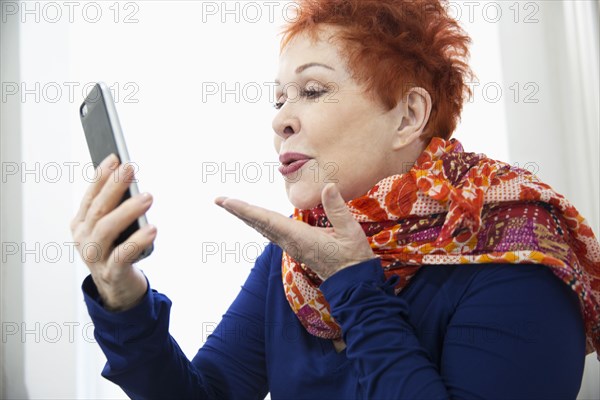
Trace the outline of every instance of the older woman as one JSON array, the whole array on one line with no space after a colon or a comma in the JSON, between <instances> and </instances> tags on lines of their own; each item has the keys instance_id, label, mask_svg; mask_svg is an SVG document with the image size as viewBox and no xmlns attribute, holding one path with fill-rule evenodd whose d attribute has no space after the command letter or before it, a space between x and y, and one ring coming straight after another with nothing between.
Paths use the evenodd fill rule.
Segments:
<instances>
[{"instance_id":1,"label":"older woman","mask_svg":"<svg viewBox=\"0 0 600 400\"><path fill-rule=\"evenodd\" d=\"M478 154L465 152L457 139L451 139L466 93L468 38L436 0L406 1L321 0L300 2L300 17L286 27L280 58L274 144L282 165L288 196L295 208L291 218L233 199L217 198L215 202L272 240L257 260L237 298L192 361L188 360L168 331L170 299L151 288L144 274L127 260L108 256L101 260L86 261L91 271L82 286L97 340L108 360L102 375L118 385L132 398L263 398L270 391L272 398L401 398L410 399L465 398L575 398L580 388L585 355L600 348L600 247L589 226L569 202L531 174ZM109 248L120 232L151 206L152 198L139 195L117 206L128 181L108 178L127 171L112 157L101 164L102 179L91 185L71 226L78 243L97 242ZM135 232L128 241L138 244L138 253L155 239L155 227Z\"/></svg>"}]
</instances>

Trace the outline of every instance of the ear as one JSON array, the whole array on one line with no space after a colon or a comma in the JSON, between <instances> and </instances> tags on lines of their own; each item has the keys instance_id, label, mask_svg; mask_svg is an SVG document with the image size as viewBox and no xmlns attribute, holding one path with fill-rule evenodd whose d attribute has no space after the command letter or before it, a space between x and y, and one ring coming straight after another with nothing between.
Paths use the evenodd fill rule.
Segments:
<instances>
[{"instance_id":1,"label":"ear","mask_svg":"<svg viewBox=\"0 0 600 400\"><path fill-rule=\"evenodd\" d=\"M400 121L400 125L398 127L396 136L393 142L393 149L396 150L408 146L421 136L430 116L432 105L431 95L424 89L420 87L415 87L410 89L403 99L399 101L394 111Z\"/></svg>"}]
</instances>

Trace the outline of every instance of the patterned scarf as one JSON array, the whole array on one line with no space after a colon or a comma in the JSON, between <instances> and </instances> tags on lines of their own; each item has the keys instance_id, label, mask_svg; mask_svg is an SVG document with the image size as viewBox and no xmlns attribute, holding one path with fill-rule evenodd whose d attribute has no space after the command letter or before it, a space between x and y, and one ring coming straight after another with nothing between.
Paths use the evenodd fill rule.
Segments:
<instances>
[{"instance_id":1,"label":"patterned scarf","mask_svg":"<svg viewBox=\"0 0 600 400\"><path fill-rule=\"evenodd\" d=\"M600 361L600 245L589 225L570 202L530 172L490 158L484 154L466 153L458 140L434 137L408 172L384 178L364 195L346 203L351 213L362 227L374 252L380 259L386 278L396 275L400 277L394 291L397 295L422 265L497 263L533 263L547 266L578 295L586 329L586 355L596 350ZM284 251L282 261L282 276L286 297L293 311L310 334L327 339L341 339L341 329L331 314L329 305L319 288L322 281L309 267L296 261ZM295 209L292 217L316 227L331 227L321 204L310 210Z\"/></svg>"}]
</instances>

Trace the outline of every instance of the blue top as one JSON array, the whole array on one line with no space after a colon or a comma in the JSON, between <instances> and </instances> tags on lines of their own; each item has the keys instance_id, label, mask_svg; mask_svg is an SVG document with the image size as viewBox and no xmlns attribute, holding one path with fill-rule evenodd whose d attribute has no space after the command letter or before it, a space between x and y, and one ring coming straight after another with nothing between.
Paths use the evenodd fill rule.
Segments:
<instances>
[{"instance_id":1,"label":"blue top","mask_svg":"<svg viewBox=\"0 0 600 400\"><path fill-rule=\"evenodd\" d=\"M324 282L320 287L331 306L332 314L342 327L346 348L338 354L331 341L315 337L305 331L284 296L281 272L282 249L271 242L258 258L241 290L217 327L190 363L168 330L171 300L150 287L141 303L129 310L113 313L104 309L90 275L85 279L82 286L87 307L95 326L95 337L108 359L101 376L119 385L132 398L263 399L269 391L273 399L446 399L450 398L507 399L576 399L581 383L585 356L585 333L577 295L545 266L534 264L487 264L422 266L397 297L393 292L396 276L386 281L378 258L360 263L339 271Z\"/></svg>"}]
</instances>

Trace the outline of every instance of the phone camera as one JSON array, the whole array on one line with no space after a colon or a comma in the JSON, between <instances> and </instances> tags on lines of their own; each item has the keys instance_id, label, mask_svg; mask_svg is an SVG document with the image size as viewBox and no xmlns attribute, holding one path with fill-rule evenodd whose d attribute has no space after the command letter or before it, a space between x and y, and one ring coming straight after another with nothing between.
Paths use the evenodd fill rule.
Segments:
<instances>
[{"instance_id":1,"label":"phone camera","mask_svg":"<svg viewBox=\"0 0 600 400\"><path fill-rule=\"evenodd\" d=\"M80 109L80 113L82 117L85 117L87 115L88 111L87 104L83 104Z\"/></svg>"}]
</instances>

